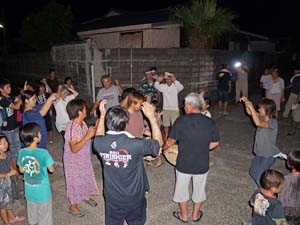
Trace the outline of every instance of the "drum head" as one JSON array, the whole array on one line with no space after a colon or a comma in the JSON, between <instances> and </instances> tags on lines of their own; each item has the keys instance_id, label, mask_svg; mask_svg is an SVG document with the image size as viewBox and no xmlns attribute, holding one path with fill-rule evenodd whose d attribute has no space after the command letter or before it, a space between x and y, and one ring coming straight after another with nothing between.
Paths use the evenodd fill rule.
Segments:
<instances>
[{"instance_id":1,"label":"drum head","mask_svg":"<svg viewBox=\"0 0 300 225\"><path fill-rule=\"evenodd\" d=\"M166 159L171 165L176 166L176 162L178 154L178 147L177 145L173 145L169 147L168 148L165 152L164 150L164 155Z\"/></svg>"}]
</instances>

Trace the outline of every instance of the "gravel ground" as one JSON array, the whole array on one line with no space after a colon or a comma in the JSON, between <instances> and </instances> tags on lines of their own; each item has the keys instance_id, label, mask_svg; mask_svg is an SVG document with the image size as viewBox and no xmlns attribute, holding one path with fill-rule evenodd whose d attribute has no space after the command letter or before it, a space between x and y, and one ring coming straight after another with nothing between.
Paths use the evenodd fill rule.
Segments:
<instances>
[{"instance_id":1,"label":"gravel ground","mask_svg":"<svg viewBox=\"0 0 300 225\"><path fill-rule=\"evenodd\" d=\"M213 164L210 169L206 188L207 190L207 201L203 204L202 208L204 215L199 224L208 225L237 225L250 220L251 214L251 209L248 204L249 198L254 191L256 186L250 177L248 173L251 161L253 157L252 152L253 139L255 130L248 117L246 117L242 106L239 104L230 106L229 110L230 114L225 116L218 114L216 109L211 109L212 114L220 130L221 138L221 145L211 153L211 160ZM178 210L178 205L172 202L172 197L175 180L174 168L166 162L160 168L148 167L146 168L150 184L151 190L147 197L148 201L147 214L147 225L167 225L180 224L172 215L172 211ZM83 218L76 218L68 214L68 202L65 196L65 181L62 167L58 167L52 176L50 175L52 185L53 199L53 216L55 225L85 225L104 224L104 201L102 196L98 196L94 198L98 203L98 207L93 208L83 203L80 204L80 208L85 215ZM299 131L295 136L287 137L286 135L288 131L290 122L286 119L279 119L278 145L285 154L300 145ZM62 138L55 132L55 143L47 147L55 160L61 162L63 149ZM94 154L92 159L97 180L100 190L102 190L102 170L99 161ZM21 214L26 214L26 205L24 199L18 201L16 211ZM281 160L277 160L273 168L277 169L286 174L285 161ZM19 179L19 185L22 190L22 181ZM190 203L190 210L192 207L192 203ZM27 222L18 224L29 224Z\"/></svg>"}]
</instances>

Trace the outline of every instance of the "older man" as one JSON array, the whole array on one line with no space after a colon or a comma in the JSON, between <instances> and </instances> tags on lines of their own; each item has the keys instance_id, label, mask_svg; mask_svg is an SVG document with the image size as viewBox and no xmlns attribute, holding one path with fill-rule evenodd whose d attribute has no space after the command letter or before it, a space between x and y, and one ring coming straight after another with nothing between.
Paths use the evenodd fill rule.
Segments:
<instances>
[{"instance_id":1,"label":"older man","mask_svg":"<svg viewBox=\"0 0 300 225\"><path fill-rule=\"evenodd\" d=\"M202 202L206 200L205 188L209 167L209 151L215 148L219 145L219 132L212 119L207 117L201 113L204 102L203 97L196 93L191 93L185 97L185 104L184 109L187 115L181 115L175 122L166 143L166 147L173 145L177 142L178 146L178 155L176 163L176 183L173 201L179 203L180 211L173 212L173 216L178 220L182 222L188 222L189 182L193 179L193 190L192 199L193 203L192 222L199 222L204 213L200 210Z\"/></svg>"},{"instance_id":2,"label":"older man","mask_svg":"<svg viewBox=\"0 0 300 225\"><path fill-rule=\"evenodd\" d=\"M101 78L101 82L103 86L104 87L100 89L97 95L96 100L90 112L90 114L91 118L94 114L95 109L99 106L99 103L103 100L107 100L106 109L108 109L111 107L119 105L119 96L122 96L123 90L118 80L115 80L115 85L113 84L109 75L103 75Z\"/></svg>"}]
</instances>

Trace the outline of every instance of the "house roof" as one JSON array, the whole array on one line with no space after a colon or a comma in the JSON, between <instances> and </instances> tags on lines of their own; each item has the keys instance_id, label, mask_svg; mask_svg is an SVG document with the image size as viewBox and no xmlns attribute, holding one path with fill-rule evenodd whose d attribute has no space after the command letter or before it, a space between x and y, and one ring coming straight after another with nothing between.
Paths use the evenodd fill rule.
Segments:
<instances>
[{"instance_id":1,"label":"house roof","mask_svg":"<svg viewBox=\"0 0 300 225\"><path fill-rule=\"evenodd\" d=\"M106 14L102 17L91 20L80 24L77 30L78 32L93 30L109 28L127 26L134 25L149 24L167 22L171 23L175 23L175 20L171 18L168 9L162 9L153 11L137 12L129 12L120 10L112 9Z\"/></svg>"}]
</instances>

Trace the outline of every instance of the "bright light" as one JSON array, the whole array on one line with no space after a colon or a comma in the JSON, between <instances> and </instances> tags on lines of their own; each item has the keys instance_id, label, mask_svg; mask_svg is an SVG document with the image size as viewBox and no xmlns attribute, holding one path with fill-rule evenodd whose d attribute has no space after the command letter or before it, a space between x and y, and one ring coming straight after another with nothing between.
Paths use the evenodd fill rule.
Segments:
<instances>
[{"instance_id":1,"label":"bright light","mask_svg":"<svg viewBox=\"0 0 300 225\"><path fill-rule=\"evenodd\" d=\"M237 68L241 66L241 62L236 62L234 65L235 68Z\"/></svg>"},{"instance_id":2,"label":"bright light","mask_svg":"<svg viewBox=\"0 0 300 225\"><path fill-rule=\"evenodd\" d=\"M4 28L3 24L0 23L0 28L3 29Z\"/></svg>"}]
</instances>

